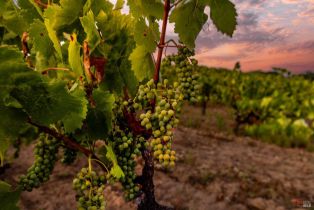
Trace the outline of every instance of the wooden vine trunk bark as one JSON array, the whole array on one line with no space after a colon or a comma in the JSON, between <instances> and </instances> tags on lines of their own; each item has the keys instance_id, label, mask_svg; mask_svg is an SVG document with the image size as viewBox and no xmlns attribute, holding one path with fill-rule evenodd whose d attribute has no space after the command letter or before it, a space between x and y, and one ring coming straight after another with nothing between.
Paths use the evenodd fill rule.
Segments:
<instances>
[{"instance_id":1,"label":"wooden vine trunk bark","mask_svg":"<svg viewBox=\"0 0 314 210\"><path fill-rule=\"evenodd\" d=\"M154 161L152 153L150 150L145 150L142 152L142 156L145 162L145 164L142 171L141 182L142 180L142 189L144 194L144 198L138 206L138 210L173 210L174 208L169 207L158 204L155 198L154 189L153 177L154 175Z\"/></svg>"}]
</instances>

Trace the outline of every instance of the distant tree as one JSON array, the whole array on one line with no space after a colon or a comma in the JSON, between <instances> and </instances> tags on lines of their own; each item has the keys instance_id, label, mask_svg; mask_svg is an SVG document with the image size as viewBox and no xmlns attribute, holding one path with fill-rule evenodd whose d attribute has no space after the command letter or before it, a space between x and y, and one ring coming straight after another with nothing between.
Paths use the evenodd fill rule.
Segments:
<instances>
[{"instance_id":1,"label":"distant tree","mask_svg":"<svg viewBox=\"0 0 314 210\"><path fill-rule=\"evenodd\" d=\"M234 66L233 71L241 71L241 66L239 61L237 61Z\"/></svg>"},{"instance_id":2,"label":"distant tree","mask_svg":"<svg viewBox=\"0 0 314 210\"><path fill-rule=\"evenodd\" d=\"M288 69L284 68L276 67L274 67L272 68L273 72L283 75L284 77L288 77L291 76L291 73Z\"/></svg>"}]
</instances>

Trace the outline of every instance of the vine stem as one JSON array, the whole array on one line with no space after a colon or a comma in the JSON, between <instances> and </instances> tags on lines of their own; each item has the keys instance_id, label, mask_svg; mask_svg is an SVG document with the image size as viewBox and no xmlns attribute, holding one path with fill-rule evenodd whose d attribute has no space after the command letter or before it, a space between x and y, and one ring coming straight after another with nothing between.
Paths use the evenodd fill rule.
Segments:
<instances>
[{"instance_id":1,"label":"vine stem","mask_svg":"<svg viewBox=\"0 0 314 210\"><path fill-rule=\"evenodd\" d=\"M88 159L89 173L91 173L92 169L92 165L91 160L91 158L92 160L91 155L89 155Z\"/></svg>"},{"instance_id":2,"label":"vine stem","mask_svg":"<svg viewBox=\"0 0 314 210\"><path fill-rule=\"evenodd\" d=\"M73 74L74 73L69 70L71 69L66 68L52 67L48 68L47 68L42 71L41 74L45 75L46 74L50 71L65 71Z\"/></svg>"},{"instance_id":3,"label":"vine stem","mask_svg":"<svg viewBox=\"0 0 314 210\"><path fill-rule=\"evenodd\" d=\"M103 171L107 171L106 167L105 167L101 164L101 160L90 150L84 147L78 143L73 139L65 135L60 133L53 129L49 128L50 127L40 125L34 122L30 119L28 119L28 123L36 127L41 131L59 140L63 141L66 146L67 147L74 150L79 151L85 155L86 157L90 157L93 159L97 160L98 165L102 168Z\"/></svg>"},{"instance_id":4,"label":"vine stem","mask_svg":"<svg viewBox=\"0 0 314 210\"><path fill-rule=\"evenodd\" d=\"M164 7L164 13L163 18L162 29L160 39L158 46L158 50L157 59L155 66L154 81L156 85L159 81L160 68L161 64L162 57L164 46L165 48L165 40L167 25L170 8L170 0L165 0Z\"/></svg>"},{"instance_id":5,"label":"vine stem","mask_svg":"<svg viewBox=\"0 0 314 210\"><path fill-rule=\"evenodd\" d=\"M49 4L44 4L46 3L41 2L41 0L35 0L35 3L39 6L45 9L47 8Z\"/></svg>"}]
</instances>

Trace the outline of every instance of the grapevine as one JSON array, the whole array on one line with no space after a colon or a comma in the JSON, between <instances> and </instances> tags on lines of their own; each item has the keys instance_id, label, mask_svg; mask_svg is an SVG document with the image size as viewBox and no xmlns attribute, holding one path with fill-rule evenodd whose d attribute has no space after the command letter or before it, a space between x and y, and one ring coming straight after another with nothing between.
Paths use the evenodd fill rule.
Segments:
<instances>
[{"instance_id":1,"label":"grapevine","mask_svg":"<svg viewBox=\"0 0 314 210\"><path fill-rule=\"evenodd\" d=\"M77 209L104 209L106 205L103 193L106 183L118 182L122 184L126 200L131 201L137 198L139 202L138 209L172 209L161 205L155 200L153 179L154 171L154 163L160 164L167 168L175 166L176 154L172 148L174 130L178 123L178 117L183 100L196 101L198 92L196 83L197 77L192 71L196 62L189 58L195 45L195 40L208 16L205 9L208 5L215 14L210 16L218 30L232 37L235 28L237 15L234 4L226 0L225 4L209 1L200 2L195 0L174 2L169 0L126 2L130 9L128 14L122 14L123 1L117 1L115 6L107 0L99 1L81 0L39 1L5 0L0 3L0 97L0 113L2 121L0 125L0 139L5 139L5 144L1 144L1 161L10 145L21 137L32 140L34 136L24 132L32 128L39 137L35 149L35 160L25 176L21 177L19 185L14 192L36 188L42 183L48 180L57 159L58 148L63 147L61 163L73 164L79 152L88 158L88 168L82 168L73 181L73 186L77 196ZM179 81L170 82L160 69L164 49L168 43L166 35L168 21L174 23L176 27L175 31L187 48L179 49L182 55L177 67ZM186 12L196 8L189 35L186 34ZM135 174L135 168L142 157L143 163L142 175ZM220 4L231 14L221 19L216 14L221 12ZM156 62L152 55L158 47ZM163 21L161 31L158 26L159 20ZM100 166L93 168L91 162ZM224 27L227 22L231 27Z\"/></svg>"}]
</instances>

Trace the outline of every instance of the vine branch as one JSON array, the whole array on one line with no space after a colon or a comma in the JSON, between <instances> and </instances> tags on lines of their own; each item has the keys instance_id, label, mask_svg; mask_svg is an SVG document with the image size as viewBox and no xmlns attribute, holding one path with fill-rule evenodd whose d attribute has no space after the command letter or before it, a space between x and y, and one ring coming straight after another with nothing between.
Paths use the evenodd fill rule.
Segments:
<instances>
[{"instance_id":1,"label":"vine branch","mask_svg":"<svg viewBox=\"0 0 314 210\"><path fill-rule=\"evenodd\" d=\"M48 71L52 71L50 70L57 71L71 71L67 68L61 68L55 67L52 67L48 68L45 69L40 73L44 75L48 73Z\"/></svg>"},{"instance_id":2,"label":"vine branch","mask_svg":"<svg viewBox=\"0 0 314 210\"><path fill-rule=\"evenodd\" d=\"M66 146L67 147L74 150L79 151L85 155L87 157L91 157L91 158L96 160L97 164L101 167L103 171L107 171L108 170L102 163L102 162L91 150L87 149L78 143L73 139L65 135L60 133L53 129L49 128L50 127L40 125L34 122L29 118L28 121L28 123L36 127L41 131L59 140L63 141Z\"/></svg>"},{"instance_id":3,"label":"vine branch","mask_svg":"<svg viewBox=\"0 0 314 210\"><path fill-rule=\"evenodd\" d=\"M39 6L45 9L48 7L48 4L46 4L42 2L40 1L42 0L35 0L35 3Z\"/></svg>"},{"instance_id":4,"label":"vine branch","mask_svg":"<svg viewBox=\"0 0 314 210\"><path fill-rule=\"evenodd\" d=\"M174 6L175 7L184 0L178 0L172 4L170 8L171 10Z\"/></svg>"},{"instance_id":5,"label":"vine branch","mask_svg":"<svg viewBox=\"0 0 314 210\"><path fill-rule=\"evenodd\" d=\"M158 50L157 59L155 67L154 80L156 86L159 80L160 69L162 56L163 51L165 43L165 38L167 25L170 8L170 0L165 0L164 7L164 13L163 18L162 29L160 39L158 46Z\"/></svg>"}]
</instances>

